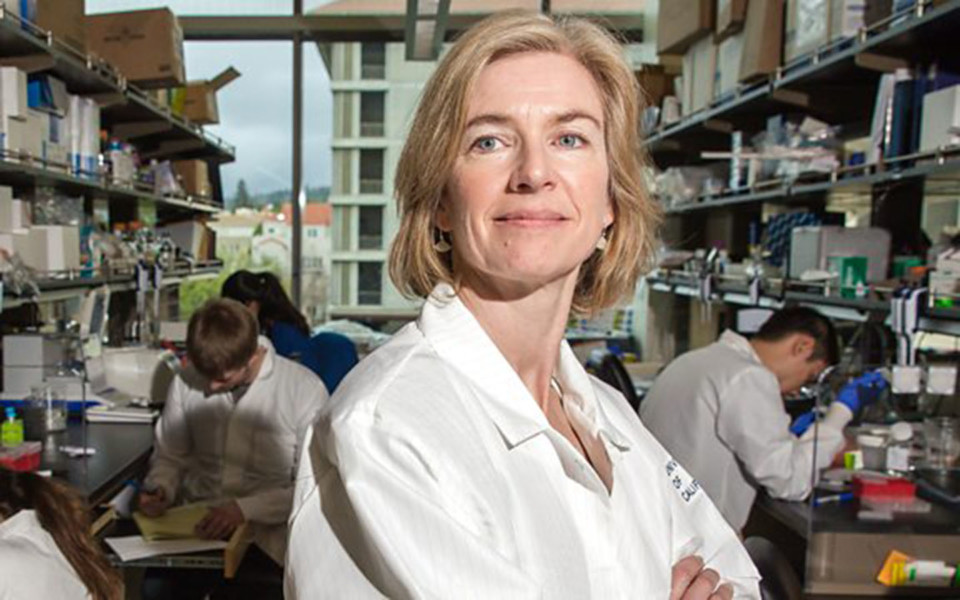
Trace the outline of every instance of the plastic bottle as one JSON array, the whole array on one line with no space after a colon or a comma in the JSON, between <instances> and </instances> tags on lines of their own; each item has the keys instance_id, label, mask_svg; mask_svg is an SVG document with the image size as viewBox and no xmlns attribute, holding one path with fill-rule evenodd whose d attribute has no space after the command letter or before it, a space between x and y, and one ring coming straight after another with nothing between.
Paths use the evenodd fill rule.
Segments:
<instances>
[{"instance_id":1,"label":"plastic bottle","mask_svg":"<svg viewBox=\"0 0 960 600\"><path fill-rule=\"evenodd\" d=\"M913 430L909 423L901 421L893 424L890 428L890 435L886 450L886 464L887 470L905 473L909 471L909 460Z\"/></svg>"},{"instance_id":2,"label":"plastic bottle","mask_svg":"<svg viewBox=\"0 0 960 600\"><path fill-rule=\"evenodd\" d=\"M16 447L23 443L24 439L23 424L22 420L17 418L15 411L13 407L7 407L5 410L6 418L0 427L0 438L2 438L2 446L7 447Z\"/></svg>"}]
</instances>

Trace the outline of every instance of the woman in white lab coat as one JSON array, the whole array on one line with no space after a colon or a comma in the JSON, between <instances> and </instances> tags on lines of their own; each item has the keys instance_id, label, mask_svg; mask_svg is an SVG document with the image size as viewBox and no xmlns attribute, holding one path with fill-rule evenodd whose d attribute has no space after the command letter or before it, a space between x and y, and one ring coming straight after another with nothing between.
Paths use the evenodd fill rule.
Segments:
<instances>
[{"instance_id":1,"label":"woman in white lab coat","mask_svg":"<svg viewBox=\"0 0 960 600\"><path fill-rule=\"evenodd\" d=\"M89 533L89 516L83 499L75 492L57 481L49 480L32 473L19 473L0 467L0 600L31 600L53 598L60 600L119 600L124 594L121 579L108 562Z\"/></svg>"},{"instance_id":2,"label":"woman in white lab coat","mask_svg":"<svg viewBox=\"0 0 960 600\"><path fill-rule=\"evenodd\" d=\"M443 59L427 85L398 166L396 188L402 222L391 252L391 276L401 291L427 299L420 317L353 370L320 414L297 481L287 558L287 598L703 598L758 597L757 573L737 538L699 487L648 433L619 393L586 374L563 338L570 310L601 310L632 291L643 262L652 256L658 215L644 185L637 128L639 89L616 41L587 21L511 12L489 18L468 31Z\"/></svg>"}]
</instances>

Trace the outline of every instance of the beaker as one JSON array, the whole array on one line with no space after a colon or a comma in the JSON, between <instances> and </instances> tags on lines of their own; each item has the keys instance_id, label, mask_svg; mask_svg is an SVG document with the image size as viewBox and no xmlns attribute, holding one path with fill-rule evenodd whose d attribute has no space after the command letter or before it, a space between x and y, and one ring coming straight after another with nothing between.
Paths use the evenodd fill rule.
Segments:
<instances>
[{"instance_id":1,"label":"beaker","mask_svg":"<svg viewBox=\"0 0 960 600\"><path fill-rule=\"evenodd\" d=\"M948 469L955 465L960 454L960 419L953 417L929 417L925 419L923 427L926 449L926 459L929 467L942 470Z\"/></svg>"}]
</instances>

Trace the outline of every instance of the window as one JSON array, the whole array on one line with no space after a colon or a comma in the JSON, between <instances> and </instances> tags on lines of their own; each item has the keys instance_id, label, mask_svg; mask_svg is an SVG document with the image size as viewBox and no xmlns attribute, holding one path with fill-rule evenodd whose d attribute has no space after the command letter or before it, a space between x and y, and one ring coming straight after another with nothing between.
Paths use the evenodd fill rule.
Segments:
<instances>
[{"instance_id":1,"label":"window","mask_svg":"<svg viewBox=\"0 0 960 600\"><path fill-rule=\"evenodd\" d=\"M384 152L382 149L363 149L359 150L360 158L360 194L379 194L383 192Z\"/></svg>"},{"instance_id":2,"label":"window","mask_svg":"<svg viewBox=\"0 0 960 600\"><path fill-rule=\"evenodd\" d=\"M362 137L383 137L384 133L384 118L385 92L362 92L360 95L360 104L361 108L360 121L360 133Z\"/></svg>"},{"instance_id":3,"label":"window","mask_svg":"<svg viewBox=\"0 0 960 600\"><path fill-rule=\"evenodd\" d=\"M385 78L385 62L386 46L385 42L367 42L362 44L361 53L361 78L366 79L381 80Z\"/></svg>"},{"instance_id":4,"label":"window","mask_svg":"<svg viewBox=\"0 0 960 600\"><path fill-rule=\"evenodd\" d=\"M372 249L377 250L382 249L383 241L383 207L379 206L361 206L359 209L359 249Z\"/></svg>"},{"instance_id":5,"label":"window","mask_svg":"<svg viewBox=\"0 0 960 600\"><path fill-rule=\"evenodd\" d=\"M382 278L382 263L378 262L360 262L358 265L358 304L363 305L379 305L381 302Z\"/></svg>"},{"instance_id":6,"label":"window","mask_svg":"<svg viewBox=\"0 0 960 600\"><path fill-rule=\"evenodd\" d=\"M315 227L311 227L306 229L306 234L308 238L317 238L319 234L319 230Z\"/></svg>"}]
</instances>

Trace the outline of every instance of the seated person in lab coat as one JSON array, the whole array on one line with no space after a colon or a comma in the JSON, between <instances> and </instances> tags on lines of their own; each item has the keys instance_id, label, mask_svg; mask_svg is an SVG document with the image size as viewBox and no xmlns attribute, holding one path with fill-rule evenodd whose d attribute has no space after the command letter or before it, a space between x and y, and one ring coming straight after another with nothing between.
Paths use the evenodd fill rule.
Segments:
<instances>
[{"instance_id":1,"label":"seated person in lab coat","mask_svg":"<svg viewBox=\"0 0 960 600\"><path fill-rule=\"evenodd\" d=\"M0 466L0 598L15 600L41 599L76 600L120 600L123 596L122 581L89 533L90 521L88 507L80 495L60 482L44 478L34 473L15 472Z\"/></svg>"},{"instance_id":2,"label":"seated person in lab coat","mask_svg":"<svg viewBox=\"0 0 960 600\"><path fill-rule=\"evenodd\" d=\"M814 429L810 428L800 436L793 434L782 397L815 380L826 367L838 362L838 339L831 321L811 308L793 306L774 313L751 340L731 331L725 331L717 342L675 359L657 378L640 405L641 420L674 457L697 479L731 525L739 531L746 522L759 486L765 488L773 497L800 501L810 493L813 464ZM829 465L844 446L843 429L859 408L858 387L882 382L877 372L846 385L819 424L816 464L818 471Z\"/></svg>"},{"instance_id":3,"label":"seated person in lab coat","mask_svg":"<svg viewBox=\"0 0 960 600\"><path fill-rule=\"evenodd\" d=\"M493 15L464 34L440 63L425 89L398 166L397 190L401 222L389 262L395 284L411 296L427 298L419 317L361 363L345 379L331 403L321 410L298 476L285 577L287 598L705 598L759 598L756 570L732 529L697 485L644 428L620 392L588 375L563 338L570 312L599 310L632 293L642 265L654 255L658 210L646 187L637 129L640 91L619 44L601 28L582 19L554 18L524 11Z\"/></svg>"},{"instance_id":4,"label":"seated person in lab coat","mask_svg":"<svg viewBox=\"0 0 960 600\"><path fill-rule=\"evenodd\" d=\"M306 428L328 395L320 379L303 366L277 355L268 339L258 336L257 321L244 306L233 300L221 299L209 301L190 318L187 337L188 366L172 384L162 417L157 423L154 456L139 499L139 509L149 515L160 515L172 504L205 501L213 503L206 518L198 524L197 533L204 538L226 539L242 522L250 522L254 542L278 567L283 564L286 541L286 524L293 497L293 479ZM162 572L145 584L145 596L164 597ZM256 552L248 553L249 560L263 560ZM188 594L178 589L176 598L185 598ZM169 579L183 579L183 571Z\"/></svg>"}]
</instances>

